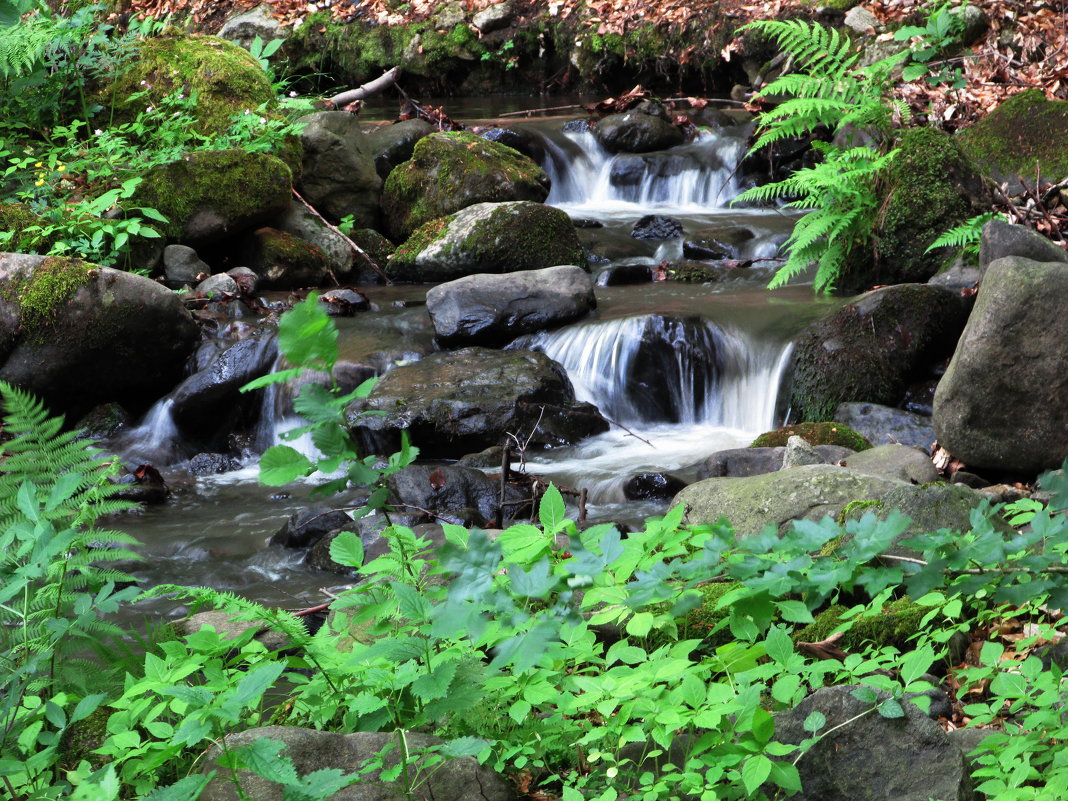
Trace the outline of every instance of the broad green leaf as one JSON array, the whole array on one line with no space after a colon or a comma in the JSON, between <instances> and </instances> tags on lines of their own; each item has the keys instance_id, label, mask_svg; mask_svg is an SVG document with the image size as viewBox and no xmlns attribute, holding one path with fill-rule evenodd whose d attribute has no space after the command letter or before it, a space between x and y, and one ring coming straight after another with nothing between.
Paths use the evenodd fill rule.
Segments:
<instances>
[{"instance_id":1,"label":"broad green leaf","mask_svg":"<svg viewBox=\"0 0 1068 801\"><path fill-rule=\"evenodd\" d=\"M827 721L825 715L818 710L814 710L808 715L803 723L803 729L808 732L815 733L819 731L826 725Z\"/></svg>"},{"instance_id":2,"label":"broad green leaf","mask_svg":"<svg viewBox=\"0 0 1068 801\"><path fill-rule=\"evenodd\" d=\"M272 662L257 666L245 674L238 683L230 699L242 707L246 707L258 705L264 693L274 685L285 668L285 662Z\"/></svg>"},{"instance_id":3,"label":"broad green leaf","mask_svg":"<svg viewBox=\"0 0 1068 801\"><path fill-rule=\"evenodd\" d=\"M751 728L752 735L759 743L764 744L770 741L774 733L774 719L773 715L761 707L756 707L753 712Z\"/></svg>"},{"instance_id":4,"label":"broad green leaf","mask_svg":"<svg viewBox=\"0 0 1068 801\"><path fill-rule=\"evenodd\" d=\"M1000 662L1005 650L1004 646L999 643L993 642L987 642L983 644L980 653L980 661L981 665L989 667L996 667Z\"/></svg>"},{"instance_id":5,"label":"broad green leaf","mask_svg":"<svg viewBox=\"0 0 1068 801\"><path fill-rule=\"evenodd\" d=\"M310 475L315 470L315 465L305 456L289 446L283 445L276 445L265 451L260 460L260 482L268 486L281 486L292 482L299 478Z\"/></svg>"},{"instance_id":6,"label":"broad green leaf","mask_svg":"<svg viewBox=\"0 0 1068 801\"><path fill-rule=\"evenodd\" d=\"M466 736L451 740L445 743L441 751L444 756L451 758L464 757L468 756L475 757L490 743L487 740L471 736Z\"/></svg>"},{"instance_id":7,"label":"broad green leaf","mask_svg":"<svg viewBox=\"0 0 1068 801\"><path fill-rule=\"evenodd\" d=\"M773 765L772 761L762 754L757 754L748 758L742 766L741 773L743 783L748 794L753 796L760 787L768 778L771 772Z\"/></svg>"},{"instance_id":8,"label":"broad green leaf","mask_svg":"<svg viewBox=\"0 0 1068 801\"><path fill-rule=\"evenodd\" d=\"M235 770L246 769L269 781L285 785L296 785L299 781L296 770L291 759L281 753L286 747L283 742L265 737L261 737L246 745L235 747L220 755L217 760L221 767Z\"/></svg>"},{"instance_id":9,"label":"broad green leaf","mask_svg":"<svg viewBox=\"0 0 1068 801\"><path fill-rule=\"evenodd\" d=\"M854 689L851 693L853 697L865 704L869 704L874 705L878 700L878 696L876 692L873 688L865 686L861 686Z\"/></svg>"},{"instance_id":10,"label":"broad green leaf","mask_svg":"<svg viewBox=\"0 0 1068 801\"><path fill-rule=\"evenodd\" d=\"M632 617L627 623L625 628L628 634L638 637L643 637L648 634L651 629L655 619L652 613L648 612L639 612Z\"/></svg>"},{"instance_id":11,"label":"broad green leaf","mask_svg":"<svg viewBox=\"0 0 1068 801\"><path fill-rule=\"evenodd\" d=\"M447 661L440 664L429 673L424 673L412 683L411 688L414 695L424 702L444 697L448 691L450 685L456 673L457 665L456 661Z\"/></svg>"},{"instance_id":12,"label":"broad green leaf","mask_svg":"<svg viewBox=\"0 0 1068 801\"><path fill-rule=\"evenodd\" d=\"M783 665L794 653L794 645L793 641L783 628L777 626L769 630L765 643L765 647L768 655L776 662Z\"/></svg>"},{"instance_id":13,"label":"broad green leaf","mask_svg":"<svg viewBox=\"0 0 1068 801\"><path fill-rule=\"evenodd\" d=\"M900 675L901 681L907 686L924 674L928 671L935 659L934 651L930 644L925 644L904 655L901 660Z\"/></svg>"},{"instance_id":14,"label":"broad green leaf","mask_svg":"<svg viewBox=\"0 0 1068 801\"><path fill-rule=\"evenodd\" d=\"M814 622L814 618L806 605L799 601L786 600L775 602L783 619L790 622L807 624Z\"/></svg>"},{"instance_id":15,"label":"broad green leaf","mask_svg":"<svg viewBox=\"0 0 1068 801\"><path fill-rule=\"evenodd\" d=\"M554 535L562 529L566 519L565 506L561 493L551 482L541 500L539 507L539 520L544 531L548 535Z\"/></svg>"},{"instance_id":16,"label":"broad green leaf","mask_svg":"<svg viewBox=\"0 0 1068 801\"><path fill-rule=\"evenodd\" d=\"M794 697L800 687L800 677L794 674L785 674L776 679L772 687L772 697L781 703L785 704L789 704L793 703Z\"/></svg>"},{"instance_id":17,"label":"broad green leaf","mask_svg":"<svg viewBox=\"0 0 1068 801\"><path fill-rule=\"evenodd\" d=\"M770 781L782 788L791 794L795 794L801 791L802 787L798 769L792 762L773 762L769 777Z\"/></svg>"},{"instance_id":18,"label":"broad green leaf","mask_svg":"<svg viewBox=\"0 0 1068 801\"><path fill-rule=\"evenodd\" d=\"M905 717L905 711L899 702L893 698L887 698L879 704L877 708L878 712L883 718L894 719Z\"/></svg>"},{"instance_id":19,"label":"broad green leaf","mask_svg":"<svg viewBox=\"0 0 1068 801\"><path fill-rule=\"evenodd\" d=\"M338 564L349 567L358 568L362 567L364 559L364 552L362 542L359 536L353 532L347 531L341 531L330 544L329 551L331 560Z\"/></svg>"},{"instance_id":20,"label":"broad green leaf","mask_svg":"<svg viewBox=\"0 0 1068 801\"><path fill-rule=\"evenodd\" d=\"M162 787L158 787L150 793L142 798L142 801L196 801L213 777L214 773L207 775L193 775L187 776L172 784Z\"/></svg>"},{"instance_id":21,"label":"broad green leaf","mask_svg":"<svg viewBox=\"0 0 1068 801\"><path fill-rule=\"evenodd\" d=\"M312 291L303 302L296 305L280 318L278 330L278 341L280 350L290 364L299 367L331 372L338 357L337 330L332 320L318 302L318 293Z\"/></svg>"},{"instance_id":22,"label":"broad green leaf","mask_svg":"<svg viewBox=\"0 0 1068 801\"><path fill-rule=\"evenodd\" d=\"M990 691L995 695L1004 698L1014 699L1026 697L1029 692L1029 683L1025 677L1017 673L1013 673L1002 671L990 683Z\"/></svg>"}]
</instances>

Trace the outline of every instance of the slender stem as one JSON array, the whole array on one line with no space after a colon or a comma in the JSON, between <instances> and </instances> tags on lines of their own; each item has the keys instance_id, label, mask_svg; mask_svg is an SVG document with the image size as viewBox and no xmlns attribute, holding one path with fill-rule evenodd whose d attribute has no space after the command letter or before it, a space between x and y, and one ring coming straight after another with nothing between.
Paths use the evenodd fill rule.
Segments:
<instances>
[{"instance_id":1,"label":"slender stem","mask_svg":"<svg viewBox=\"0 0 1068 801\"><path fill-rule=\"evenodd\" d=\"M837 730L875 711L878 707L877 706L860 713L849 719L829 729L818 736L818 740L822 740L827 736ZM807 750L798 754L792 764L796 766L800 760L809 751Z\"/></svg>"}]
</instances>

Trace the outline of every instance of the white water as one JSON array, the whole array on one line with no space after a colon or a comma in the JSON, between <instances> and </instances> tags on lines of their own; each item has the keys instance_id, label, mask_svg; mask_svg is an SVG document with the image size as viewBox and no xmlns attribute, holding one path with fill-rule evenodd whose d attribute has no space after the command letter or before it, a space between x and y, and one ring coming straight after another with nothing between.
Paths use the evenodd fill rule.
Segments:
<instances>
[{"instance_id":1,"label":"white water","mask_svg":"<svg viewBox=\"0 0 1068 801\"><path fill-rule=\"evenodd\" d=\"M740 192L735 179L735 167L744 153L744 140L714 131L701 131L693 143L652 154L609 154L600 145L592 133L567 133L563 144L546 139L548 155L544 167L552 182L552 189L546 202L576 215L581 213L630 212L641 215L653 212L699 213L726 207Z\"/></svg>"}]
</instances>

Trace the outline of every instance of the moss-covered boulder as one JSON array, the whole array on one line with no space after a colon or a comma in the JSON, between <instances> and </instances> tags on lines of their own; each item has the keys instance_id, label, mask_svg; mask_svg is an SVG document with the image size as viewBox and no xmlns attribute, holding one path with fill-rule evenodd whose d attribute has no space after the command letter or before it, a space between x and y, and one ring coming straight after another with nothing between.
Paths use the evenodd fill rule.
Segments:
<instances>
[{"instance_id":1,"label":"moss-covered boulder","mask_svg":"<svg viewBox=\"0 0 1068 801\"><path fill-rule=\"evenodd\" d=\"M263 288L288 289L315 287L322 286L329 274L329 265L326 255L316 246L294 235L269 227L263 227L249 234L244 241L242 263L261 277Z\"/></svg>"},{"instance_id":2,"label":"moss-covered boulder","mask_svg":"<svg viewBox=\"0 0 1068 801\"><path fill-rule=\"evenodd\" d=\"M538 203L522 201L501 203L482 203L468 207L448 217L431 221L419 229L393 253L387 269L388 275L395 280L411 282L437 282L451 280L476 273L503 273L571 264L586 267L587 260L569 216L561 210Z\"/></svg>"},{"instance_id":3,"label":"moss-covered boulder","mask_svg":"<svg viewBox=\"0 0 1068 801\"><path fill-rule=\"evenodd\" d=\"M847 608L840 605L833 605L817 615L814 622L797 631L793 636L797 642L818 643L824 641L840 628L847 629L836 645L848 652L861 651L867 644L878 647L893 646L904 652L913 649L909 639L919 631L922 618L930 611L930 607L922 607L905 598L887 603L878 615L845 618ZM851 625L845 625L851 619Z\"/></svg>"},{"instance_id":4,"label":"moss-covered boulder","mask_svg":"<svg viewBox=\"0 0 1068 801\"><path fill-rule=\"evenodd\" d=\"M412 158L416 143L437 130L433 125L423 119L409 119L378 127L367 134L367 143L374 160L379 176L385 181L393 169Z\"/></svg>"},{"instance_id":5,"label":"moss-covered boulder","mask_svg":"<svg viewBox=\"0 0 1068 801\"><path fill-rule=\"evenodd\" d=\"M544 171L529 158L508 147L465 132L438 132L421 139L415 145L412 158L394 169L386 180L381 202L388 234L397 241L404 240L421 225L478 203L514 201L544 201L548 194L550 182Z\"/></svg>"},{"instance_id":6,"label":"moss-covered boulder","mask_svg":"<svg viewBox=\"0 0 1068 801\"><path fill-rule=\"evenodd\" d=\"M268 223L289 209L292 191L292 172L282 161L270 155L233 149L220 151L200 151L147 172L130 205L158 209L169 221L156 227L168 240L197 247L215 243L223 238Z\"/></svg>"},{"instance_id":7,"label":"moss-covered boulder","mask_svg":"<svg viewBox=\"0 0 1068 801\"><path fill-rule=\"evenodd\" d=\"M17 254L0 254L0 379L39 395L53 410L76 417L105 402L118 401L131 410L142 410L181 380L184 363L200 339L200 329L174 293L148 278L65 258Z\"/></svg>"},{"instance_id":8,"label":"moss-covered boulder","mask_svg":"<svg viewBox=\"0 0 1068 801\"><path fill-rule=\"evenodd\" d=\"M408 430L424 456L452 458L501 444L510 432L519 434L535 448L572 444L587 436L607 430L608 425L591 404L576 402L573 388L562 367L543 354L526 351L502 351L473 347L451 352L433 354L417 362L392 369L381 378L367 400L354 403L348 411L349 420L369 448L380 454L395 451L401 430ZM374 416L357 416L366 411L382 413Z\"/></svg>"},{"instance_id":9,"label":"moss-covered boulder","mask_svg":"<svg viewBox=\"0 0 1068 801\"><path fill-rule=\"evenodd\" d=\"M94 99L106 109L113 109L117 120L132 118L149 106L157 106L165 96L178 93L197 98L194 110L196 132L208 134L225 130L234 115L271 107L276 101L274 90L258 61L247 50L216 36L169 34L142 40L138 47L138 57L129 61L115 77L102 84Z\"/></svg>"},{"instance_id":10,"label":"moss-covered boulder","mask_svg":"<svg viewBox=\"0 0 1068 801\"><path fill-rule=\"evenodd\" d=\"M927 253L927 249L943 232L989 209L990 195L985 183L972 163L951 136L934 128L922 127L906 130L897 143L899 150L888 171L886 182L886 196L882 204L874 234L875 259L849 264L839 282L839 287L846 290L863 290L873 285L924 282L936 274L950 253L948 248Z\"/></svg>"},{"instance_id":11,"label":"moss-covered boulder","mask_svg":"<svg viewBox=\"0 0 1068 801\"><path fill-rule=\"evenodd\" d=\"M377 172L368 138L355 115L339 111L324 111L302 117L300 121L304 126L301 136L303 151L302 174L298 183L304 199L325 216L336 221L351 214L359 227L377 227L382 181Z\"/></svg>"},{"instance_id":12,"label":"moss-covered boulder","mask_svg":"<svg viewBox=\"0 0 1068 801\"><path fill-rule=\"evenodd\" d=\"M42 226L45 222L41 217L22 204L14 203L0 203L0 235L7 235L6 240L0 243L0 247L9 252L38 253L46 253L50 248L52 243L51 238L44 238L37 232L25 230L37 226Z\"/></svg>"},{"instance_id":13,"label":"moss-covered boulder","mask_svg":"<svg viewBox=\"0 0 1068 801\"><path fill-rule=\"evenodd\" d=\"M960 296L946 288L925 284L905 284L881 288L861 295L826 318L811 325L798 338L794 355L794 372L791 393L791 406L795 414L803 421L831 421L839 404L847 402L866 402L897 406L910 383L923 379L932 366L950 356L967 318L966 308Z\"/></svg>"},{"instance_id":14,"label":"moss-covered boulder","mask_svg":"<svg viewBox=\"0 0 1068 801\"><path fill-rule=\"evenodd\" d=\"M751 443L750 448L764 448L785 447L792 436L799 436L810 444L816 446L836 446L850 449L855 452L866 450L872 447L870 442L855 430L843 424L835 422L816 422L792 424L761 434Z\"/></svg>"},{"instance_id":15,"label":"moss-covered boulder","mask_svg":"<svg viewBox=\"0 0 1068 801\"><path fill-rule=\"evenodd\" d=\"M1006 181L1018 187L1019 177L1032 178L1039 172L1043 178L1055 182L1068 177L1068 101L1048 101L1041 89L1028 89L1004 102L983 119L960 132L957 138L961 147L975 162L982 171L999 183Z\"/></svg>"}]
</instances>

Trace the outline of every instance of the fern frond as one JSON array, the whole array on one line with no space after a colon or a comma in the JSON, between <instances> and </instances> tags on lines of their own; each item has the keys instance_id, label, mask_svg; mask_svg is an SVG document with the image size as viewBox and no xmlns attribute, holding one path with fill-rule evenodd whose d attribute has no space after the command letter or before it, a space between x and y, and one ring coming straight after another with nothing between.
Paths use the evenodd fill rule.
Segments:
<instances>
[{"instance_id":1,"label":"fern frond","mask_svg":"<svg viewBox=\"0 0 1068 801\"><path fill-rule=\"evenodd\" d=\"M14 25L0 27L0 75L5 79L16 78L28 74L41 58L55 34L55 23L48 18L39 14L35 14Z\"/></svg>"}]
</instances>

